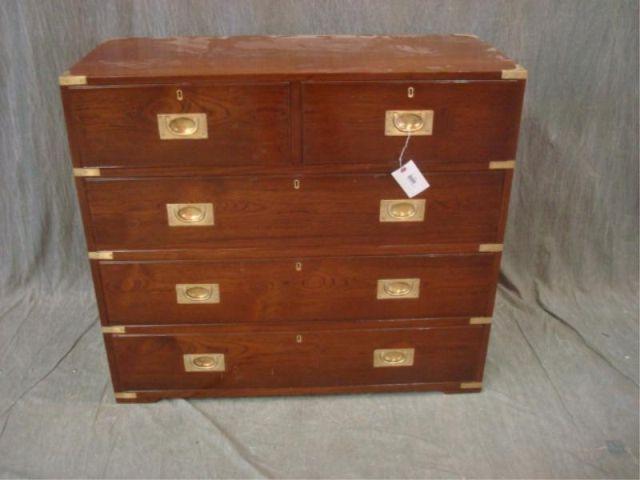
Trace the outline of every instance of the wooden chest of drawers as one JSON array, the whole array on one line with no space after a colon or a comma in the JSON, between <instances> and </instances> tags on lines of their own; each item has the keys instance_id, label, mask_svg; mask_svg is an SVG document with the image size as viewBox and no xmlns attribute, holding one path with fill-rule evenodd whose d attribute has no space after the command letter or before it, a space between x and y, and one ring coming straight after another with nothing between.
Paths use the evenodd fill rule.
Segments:
<instances>
[{"instance_id":1,"label":"wooden chest of drawers","mask_svg":"<svg viewBox=\"0 0 640 480\"><path fill-rule=\"evenodd\" d=\"M419 37L274 37L119 39L103 43L59 78L79 199L116 400L136 402L177 397L428 390L467 392L480 391L498 275L527 71L471 35ZM412 158L431 186L409 199L392 177L404 147L404 162Z\"/></svg>"}]
</instances>

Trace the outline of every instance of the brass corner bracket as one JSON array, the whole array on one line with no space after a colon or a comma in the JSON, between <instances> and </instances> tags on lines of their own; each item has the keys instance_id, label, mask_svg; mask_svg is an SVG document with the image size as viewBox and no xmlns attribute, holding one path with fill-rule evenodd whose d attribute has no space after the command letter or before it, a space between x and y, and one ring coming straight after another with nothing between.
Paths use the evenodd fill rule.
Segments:
<instances>
[{"instance_id":1,"label":"brass corner bracket","mask_svg":"<svg viewBox=\"0 0 640 480\"><path fill-rule=\"evenodd\" d=\"M73 168L73 175L76 177L97 177L101 176L101 173L100 168Z\"/></svg>"},{"instance_id":2,"label":"brass corner bracket","mask_svg":"<svg viewBox=\"0 0 640 480\"><path fill-rule=\"evenodd\" d=\"M94 260L113 260L114 258L114 252L110 251L96 251L94 252L88 252L88 255L89 259Z\"/></svg>"},{"instance_id":3,"label":"brass corner bracket","mask_svg":"<svg viewBox=\"0 0 640 480\"><path fill-rule=\"evenodd\" d=\"M503 250L503 244L480 244L478 247L478 251L481 252L502 252Z\"/></svg>"},{"instance_id":4,"label":"brass corner bracket","mask_svg":"<svg viewBox=\"0 0 640 480\"><path fill-rule=\"evenodd\" d=\"M528 75L527 70L523 67L521 65L517 64L515 68L501 71L501 79L517 80L522 79L527 79Z\"/></svg>"},{"instance_id":5,"label":"brass corner bracket","mask_svg":"<svg viewBox=\"0 0 640 480\"><path fill-rule=\"evenodd\" d=\"M492 317L471 317L469 320L469 324L472 325L482 325L491 324L492 322Z\"/></svg>"},{"instance_id":6,"label":"brass corner bracket","mask_svg":"<svg viewBox=\"0 0 640 480\"><path fill-rule=\"evenodd\" d=\"M490 161L489 164L489 169L514 169L515 167L515 160L508 160L506 161Z\"/></svg>"},{"instance_id":7,"label":"brass corner bracket","mask_svg":"<svg viewBox=\"0 0 640 480\"><path fill-rule=\"evenodd\" d=\"M135 392L115 392L113 396L117 399L136 399L137 397L137 393Z\"/></svg>"},{"instance_id":8,"label":"brass corner bracket","mask_svg":"<svg viewBox=\"0 0 640 480\"><path fill-rule=\"evenodd\" d=\"M63 74L58 77L60 86L87 85L87 77L83 75L71 75L69 71L65 71Z\"/></svg>"},{"instance_id":9,"label":"brass corner bracket","mask_svg":"<svg viewBox=\"0 0 640 480\"><path fill-rule=\"evenodd\" d=\"M122 334L126 333L126 327L124 326L102 326L101 329L103 334Z\"/></svg>"},{"instance_id":10,"label":"brass corner bracket","mask_svg":"<svg viewBox=\"0 0 640 480\"><path fill-rule=\"evenodd\" d=\"M460 384L460 388L463 389L481 389L482 387L482 382L463 382L461 383Z\"/></svg>"}]
</instances>

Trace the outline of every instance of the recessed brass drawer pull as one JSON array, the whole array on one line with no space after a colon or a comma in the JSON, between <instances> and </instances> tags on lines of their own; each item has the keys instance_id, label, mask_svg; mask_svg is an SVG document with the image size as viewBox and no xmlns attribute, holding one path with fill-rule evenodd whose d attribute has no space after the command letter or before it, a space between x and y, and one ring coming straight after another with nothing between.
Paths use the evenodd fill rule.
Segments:
<instances>
[{"instance_id":1,"label":"recessed brass drawer pull","mask_svg":"<svg viewBox=\"0 0 640 480\"><path fill-rule=\"evenodd\" d=\"M384 284L383 288L388 295L393 296L404 296L408 294L411 290L411 284L404 282L394 282L392 283Z\"/></svg>"},{"instance_id":2,"label":"recessed brass drawer pull","mask_svg":"<svg viewBox=\"0 0 640 480\"><path fill-rule=\"evenodd\" d=\"M177 140L204 139L208 138L207 115L203 113L182 113L180 114L157 114L157 120L160 139L165 140Z\"/></svg>"},{"instance_id":3,"label":"recessed brass drawer pull","mask_svg":"<svg viewBox=\"0 0 640 480\"><path fill-rule=\"evenodd\" d=\"M373 355L373 367L405 367L414 365L415 348L406 348L404 349L375 349Z\"/></svg>"},{"instance_id":4,"label":"recessed brass drawer pull","mask_svg":"<svg viewBox=\"0 0 640 480\"><path fill-rule=\"evenodd\" d=\"M185 371L190 372L221 372L225 371L225 355L220 353L203 353L201 354L184 354L183 359Z\"/></svg>"},{"instance_id":5,"label":"recessed brass drawer pull","mask_svg":"<svg viewBox=\"0 0 640 480\"><path fill-rule=\"evenodd\" d=\"M220 297L219 284L176 284L176 298L178 304L213 304L220 303Z\"/></svg>"},{"instance_id":6,"label":"recessed brass drawer pull","mask_svg":"<svg viewBox=\"0 0 640 480\"><path fill-rule=\"evenodd\" d=\"M377 299L396 299L419 298L420 290L420 278L408 278L406 279L379 279L377 285Z\"/></svg>"},{"instance_id":7,"label":"recessed brass drawer pull","mask_svg":"<svg viewBox=\"0 0 640 480\"><path fill-rule=\"evenodd\" d=\"M418 136L431 135L433 124L433 110L389 110L385 112L385 136L408 136L406 135Z\"/></svg>"},{"instance_id":8,"label":"recessed brass drawer pull","mask_svg":"<svg viewBox=\"0 0 640 480\"><path fill-rule=\"evenodd\" d=\"M214 225L214 215L213 204L209 203L196 203L192 204L167 204L168 225L174 227L201 226L209 226Z\"/></svg>"},{"instance_id":9,"label":"recessed brass drawer pull","mask_svg":"<svg viewBox=\"0 0 640 480\"><path fill-rule=\"evenodd\" d=\"M420 222L424 221L426 205L425 199L397 199L393 200L380 200L380 222Z\"/></svg>"},{"instance_id":10,"label":"recessed brass drawer pull","mask_svg":"<svg viewBox=\"0 0 640 480\"><path fill-rule=\"evenodd\" d=\"M396 218L408 218L416 216L416 209L414 205L408 202L403 202L401 203L397 203L393 204L389 207L389 211L390 215Z\"/></svg>"}]
</instances>

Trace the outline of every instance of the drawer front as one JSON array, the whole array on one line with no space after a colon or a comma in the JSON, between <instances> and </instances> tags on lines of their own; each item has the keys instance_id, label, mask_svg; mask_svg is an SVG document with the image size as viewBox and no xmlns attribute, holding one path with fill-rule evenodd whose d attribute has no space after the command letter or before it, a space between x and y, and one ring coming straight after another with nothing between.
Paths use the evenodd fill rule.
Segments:
<instances>
[{"instance_id":1,"label":"drawer front","mask_svg":"<svg viewBox=\"0 0 640 480\"><path fill-rule=\"evenodd\" d=\"M288 320L347 320L376 318L385 319L398 318L490 316L492 311L500 254L488 254L398 256L394 257L347 257L238 261L215 261L99 262L99 273L108 320L111 325L148 324L237 323Z\"/></svg>"},{"instance_id":2,"label":"drawer front","mask_svg":"<svg viewBox=\"0 0 640 480\"><path fill-rule=\"evenodd\" d=\"M403 220L407 199L390 175L333 175L301 178L275 177L178 178L126 179L87 179L83 182L91 223L89 231L93 249L141 249L158 248L231 246L234 240L265 241L290 237L317 239L329 237L364 239L369 243L501 243L500 227L505 173L499 170L473 173L440 173L426 174L432 186L413 200L425 201L411 206L413 217L404 219L417 221L381 221L381 216L400 215L394 220ZM190 216L192 212L196 222L171 225L177 215ZM196 210L188 208L189 204L197 206ZM392 201L381 206L383 199Z\"/></svg>"},{"instance_id":3,"label":"drawer front","mask_svg":"<svg viewBox=\"0 0 640 480\"><path fill-rule=\"evenodd\" d=\"M85 88L69 90L65 99L69 132L78 165L83 166L145 166L266 165L287 164L290 158L289 89L287 84L267 85L163 86Z\"/></svg>"},{"instance_id":4,"label":"drawer front","mask_svg":"<svg viewBox=\"0 0 640 480\"><path fill-rule=\"evenodd\" d=\"M116 388L121 390L184 389L225 389L323 387L477 381L481 379L488 326L480 326L390 328L351 330L314 330L295 329L277 332L225 333L221 331L217 333L109 335L107 340L115 372Z\"/></svg>"},{"instance_id":5,"label":"drawer front","mask_svg":"<svg viewBox=\"0 0 640 480\"><path fill-rule=\"evenodd\" d=\"M303 88L303 112L304 164L383 163L394 167L407 137L398 127L408 130L416 128L405 153L405 159L413 159L428 167L444 163L479 162L495 160L509 160L515 158L523 92L523 82L495 81L476 81L460 82L443 81L439 82L349 83L306 83ZM420 117L419 123L411 123L418 118L414 114ZM411 114L405 117L402 112Z\"/></svg>"}]
</instances>

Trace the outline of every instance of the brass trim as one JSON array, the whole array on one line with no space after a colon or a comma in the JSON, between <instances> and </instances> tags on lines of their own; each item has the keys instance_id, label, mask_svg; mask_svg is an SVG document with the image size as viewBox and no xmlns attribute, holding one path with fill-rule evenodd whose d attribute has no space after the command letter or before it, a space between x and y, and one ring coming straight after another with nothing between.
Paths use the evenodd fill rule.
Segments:
<instances>
[{"instance_id":1,"label":"brass trim","mask_svg":"<svg viewBox=\"0 0 640 480\"><path fill-rule=\"evenodd\" d=\"M214 215L214 208L212 203L182 203L178 204L166 204L168 225L172 227L194 227L211 226L215 224Z\"/></svg>"},{"instance_id":2,"label":"brass trim","mask_svg":"<svg viewBox=\"0 0 640 480\"><path fill-rule=\"evenodd\" d=\"M416 136L431 135L433 132L433 110L386 110L384 118L384 134L389 137L406 137L407 135Z\"/></svg>"},{"instance_id":3,"label":"brass trim","mask_svg":"<svg viewBox=\"0 0 640 480\"><path fill-rule=\"evenodd\" d=\"M469 320L469 324L472 325L478 325L491 324L492 322L492 317L471 317Z\"/></svg>"},{"instance_id":4,"label":"brass trim","mask_svg":"<svg viewBox=\"0 0 640 480\"><path fill-rule=\"evenodd\" d=\"M434 113L433 110L387 110L385 113L385 136L421 136L432 135Z\"/></svg>"},{"instance_id":5,"label":"brass trim","mask_svg":"<svg viewBox=\"0 0 640 480\"><path fill-rule=\"evenodd\" d=\"M415 349L413 348L399 348L395 349L376 349L373 353L373 367L377 368L380 367L408 367L414 365Z\"/></svg>"},{"instance_id":6,"label":"brass trim","mask_svg":"<svg viewBox=\"0 0 640 480\"><path fill-rule=\"evenodd\" d=\"M101 329L103 334L122 334L126 333L126 327L124 326L102 326Z\"/></svg>"},{"instance_id":7,"label":"brass trim","mask_svg":"<svg viewBox=\"0 0 640 480\"><path fill-rule=\"evenodd\" d=\"M420 222L424 221L426 206L426 199L408 199L386 199L380 201L379 222Z\"/></svg>"},{"instance_id":8,"label":"brass trim","mask_svg":"<svg viewBox=\"0 0 640 480\"><path fill-rule=\"evenodd\" d=\"M212 284L176 284L176 300L178 304L215 304L220 303L220 295L219 284L216 283Z\"/></svg>"},{"instance_id":9,"label":"brass trim","mask_svg":"<svg viewBox=\"0 0 640 480\"><path fill-rule=\"evenodd\" d=\"M460 384L460 388L463 389L478 389L482 388L482 382L463 382L461 383Z\"/></svg>"},{"instance_id":10,"label":"brass trim","mask_svg":"<svg viewBox=\"0 0 640 480\"><path fill-rule=\"evenodd\" d=\"M58 77L60 87L61 86L86 85L87 83L87 77L83 75L71 75L68 70Z\"/></svg>"},{"instance_id":11,"label":"brass trim","mask_svg":"<svg viewBox=\"0 0 640 480\"><path fill-rule=\"evenodd\" d=\"M89 259L94 260L113 260L114 258L114 252L110 251L97 251L95 252L88 252L88 255Z\"/></svg>"},{"instance_id":12,"label":"brass trim","mask_svg":"<svg viewBox=\"0 0 640 480\"><path fill-rule=\"evenodd\" d=\"M515 68L501 71L501 79L527 79L528 73L526 69L522 65L517 64Z\"/></svg>"},{"instance_id":13,"label":"brass trim","mask_svg":"<svg viewBox=\"0 0 640 480\"><path fill-rule=\"evenodd\" d=\"M186 372L224 372L226 368L225 363L225 355L221 353L201 353L197 354L184 354L183 357L184 367Z\"/></svg>"},{"instance_id":14,"label":"brass trim","mask_svg":"<svg viewBox=\"0 0 640 480\"><path fill-rule=\"evenodd\" d=\"M507 161L493 161L489 162L489 169L514 169L515 165L515 160L509 160Z\"/></svg>"},{"instance_id":15,"label":"brass trim","mask_svg":"<svg viewBox=\"0 0 640 480\"><path fill-rule=\"evenodd\" d=\"M474 34L462 33L454 33L453 36L465 37L469 37L477 39L479 38L478 36Z\"/></svg>"},{"instance_id":16,"label":"brass trim","mask_svg":"<svg viewBox=\"0 0 640 480\"><path fill-rule=\"evenodd\" d=\"M115 392L113 396L117 399L136 399L137 397L137 393L135 392Z\"/></svg>"},{"instance_id":17,"label":"brass trim","mask_svg":"<svg viewBox=\"0 0 640 480\"><path fill-rule=\"evenodd\" d=\"M479 253L480 252L502 252L503 250L503 244L480 244L478 248Z\"/></svg>"},{"instance_id":18,"label":"brass trim","mask_svg":"<svg viewBox=\"0 0 640 480\"><path fill-rule=\"evenodd\" d=\"M177 114L157 114L157 121L160 140L183 140L206 139L208 138L207 114L203 113L179 113Z\"/></svg>"},{"instance_id":19,"label":"brass trim","mask_svg":"<svg viewBox=\"0 0 640 480\"><path fill-rule=\"evenodd\" d=\"M73 168L73 175L76 177L97 177L101 176L101 173L100 168Z\"/></svg>"},{"instance_id":20,"label":"brass trim","mask_svg":"<svg viewBox=\"0 0 640 480\"><path fill-rule=\"evenodd\" d=\"M420 294L420 278L401 278L397 279L379 279L377 282L377 300L396 299L398 300L407 299L419 298Z\"/></svg>"}]
</instances>

